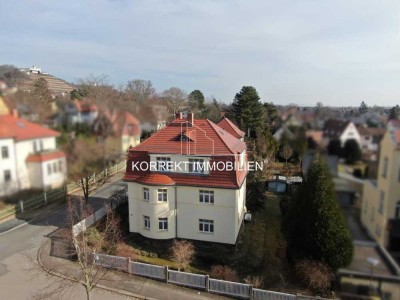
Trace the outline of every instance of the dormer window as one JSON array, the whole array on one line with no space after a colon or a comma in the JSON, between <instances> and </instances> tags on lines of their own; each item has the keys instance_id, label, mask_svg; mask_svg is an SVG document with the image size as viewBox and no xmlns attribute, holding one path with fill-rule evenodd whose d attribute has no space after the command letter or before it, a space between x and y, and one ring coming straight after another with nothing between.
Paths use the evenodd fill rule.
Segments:
<instances>
[{"instance_id":1,"label":"dormer window","mask_svg":"<svg viewBox=\"0 0 400 300\"><path fill-rule=\"evenodd\" d=\"M168 157L156 157L157 167L157 169L158 171L167 172L171 171L171 162L170 164L171 159Z\"/></svg>"},{"instance_id":2,"label":"dormer window","mask_svg":"<svg viewBox=\"0 0 400 300\"><path fill-rule=\"evenodd\" d=\"M189 159L189 173L202 174L204 173L204 159Z\"/></svg>"}]
</instances>

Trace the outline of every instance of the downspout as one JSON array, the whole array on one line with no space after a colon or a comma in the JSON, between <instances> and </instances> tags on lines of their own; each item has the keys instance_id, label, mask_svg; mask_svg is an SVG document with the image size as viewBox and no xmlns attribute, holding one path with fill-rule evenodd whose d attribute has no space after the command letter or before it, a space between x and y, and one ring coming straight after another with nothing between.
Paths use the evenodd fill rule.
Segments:
<instances>
[{"instance_id":1,"label":"downspout","mask_svg":"<svg viewBox=\"0 0 400 300\"><path fill-rule=\"evenodd\" d=\"M178 212L177 207L177 186L173 187L175 188L175 238L178 238L178 225L177 210Z\"/></svg>"}]
</instances>

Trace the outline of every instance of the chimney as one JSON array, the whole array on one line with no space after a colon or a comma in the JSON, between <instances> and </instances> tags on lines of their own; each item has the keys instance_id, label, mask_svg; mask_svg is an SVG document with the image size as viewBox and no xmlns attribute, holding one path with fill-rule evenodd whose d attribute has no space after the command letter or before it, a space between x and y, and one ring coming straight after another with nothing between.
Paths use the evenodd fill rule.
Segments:
<instances>
[{"instance_id":1,"label":"chimney","mask_svg":"<svg viewBox=\"0 0 400 300\"><path fill-rule=\"evenodd\" d=\"M180 112L176 113L176 119L182 119L182 114L183 113Z\"/></svg>"},{"instance_id":2,"label":"chimney","mask_svg":"<svg viewBox=\"0 0 400 300\"><path fill-rule=\"evenodd\" d=\"M191 125L194 125L194 113L188 113L187 117L187 121L191 123Z\"/></svg>"},{"instance_id":3,"label":"chimney","mask_svg":"<svg viewBox=\"0 0 400 300\"><path fill-rule=\"evenodd\" d=\"M17 119L18 117L18 110L16 109L12 109L12 116L16 117Z\"/></svg>"}]
</instances>

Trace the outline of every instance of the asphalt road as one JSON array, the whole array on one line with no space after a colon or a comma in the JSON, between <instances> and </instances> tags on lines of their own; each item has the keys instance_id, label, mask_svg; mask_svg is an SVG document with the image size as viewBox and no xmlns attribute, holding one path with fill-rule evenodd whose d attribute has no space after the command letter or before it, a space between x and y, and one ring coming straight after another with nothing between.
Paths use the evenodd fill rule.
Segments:
<instances>
[{"instance_id":1,"label":"asphalt road","mask_svg":"<svg viewBox=\"0 0 400 300\"><path fill-rule=\"evenodd\" d=\"M48 279L44 274L36 274L33 277L31 270L32 261L29 257L36 257L37 251L47 235L65 224L66 206L64 205L57 210L42 218L5 233L0 236L0 299L31 299L37 290L47 285ZM114 190L123 188L126 184L119 180L111 183L99 189L90 199L90 203L95 210L104 205L110 195ZM110 299L110 295L102 291L96 291L96 299ZM81 299L80 295L85 296L83 288L82 291L75 291L79 296L74 299ZM119 299L116 295L114 298Z\"/></svg>"}]
</instances>

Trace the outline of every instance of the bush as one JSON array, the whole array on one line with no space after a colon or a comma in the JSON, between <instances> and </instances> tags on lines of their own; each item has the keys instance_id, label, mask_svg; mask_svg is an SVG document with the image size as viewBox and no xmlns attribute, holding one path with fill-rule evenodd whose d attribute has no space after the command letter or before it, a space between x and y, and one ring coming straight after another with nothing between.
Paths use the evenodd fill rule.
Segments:
<instances>
[{"instance_id":1,"label":"bush","mask_svg":"<svg viewBox=\"0 0 400 300\"><path fill-rule=\"evenodd\" d=\"M129 257L131 260L136 261L137 259L137 254L134 248L124 243L120 243L116 246L115 255L118 256L125 257Z\"/></svg>"},{"instance_id":2,"label":"bush","mask_svg":"<svg viewBox=\"0 0 400 300\"><path fill-rule=\"evenodd\" d=\"M239 281L239 278L237 272L228 266L216 265L211 267L211 277L222 280L231 281Z\"/></svg>"},{"instance_id":3,"label":"bush","mask_svg":"<svg viewBox=\"0 0 400 300\"><path fill-rule=\"evenodd\" d=\"M255 288L262 288L263 284L264 281L262 277L256 276L248 276L244 279L245 283L252 285Z\"/></svg>"},{"instance_id":4,"label":"bush","mask_svg":"<svg viewBox=\"0 0 400 300\"><path fill-rule=\"evenodd\" d=\"M297 275L301 278L308 288L315 292L319 293L323 293L327 292L330 288L334 279L334 274L327 264L321 262L306 260L301 261L297 262L295 267Z\"/></svg>"}]
</instances>

